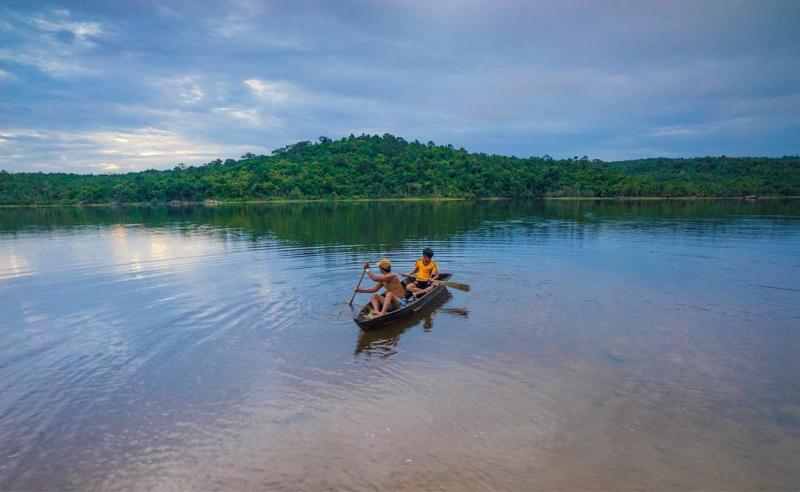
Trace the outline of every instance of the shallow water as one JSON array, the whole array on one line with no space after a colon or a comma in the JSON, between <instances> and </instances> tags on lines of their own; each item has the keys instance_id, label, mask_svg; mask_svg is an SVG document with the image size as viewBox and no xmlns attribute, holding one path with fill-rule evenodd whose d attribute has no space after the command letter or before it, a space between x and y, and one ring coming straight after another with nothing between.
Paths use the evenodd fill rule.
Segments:
<instances>
[{"instance_id":1,"label":"shallow water","mask_svg":"<svg viewBox=\"0 0 800 492\"><path fill-rule=\"evenodd\" d=\"M98 209L0 209L0 489L384 489L783 489L800 488L800 202L537 203L390 203ZM407 271L423 246L433 246L439 266L473 287L470 293L451 290L431 312L383 332L361 333L346 305L364 260L390 256L400 271Z\"/></svg>"}]
</instances>

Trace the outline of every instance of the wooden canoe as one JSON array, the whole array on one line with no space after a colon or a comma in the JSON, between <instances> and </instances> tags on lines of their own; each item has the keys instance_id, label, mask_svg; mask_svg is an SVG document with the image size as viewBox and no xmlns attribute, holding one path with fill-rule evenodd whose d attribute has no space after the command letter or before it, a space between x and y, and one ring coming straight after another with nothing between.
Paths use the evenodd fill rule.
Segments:
<instances>
[{"instance_id":1,"label":"wooden canoe","mask_svg":"<svg viewBox=\"0 0 800 492\"><path fill-rule=\"evenodd\" d=\"M421 311L432 304L432 301L448 290L445 286L440 284L434 286L428 293L421 298L410 300L406 306L389 312L383 316L374 318L367 318L366 316L371 310L371 304L369 302L360 309L354 318L355 323L364 331L374 330L388 326L398 321L406 319ZM452 277L452 273L440 273L438 280L449 281Z\"/></svg>"}]
</instances>

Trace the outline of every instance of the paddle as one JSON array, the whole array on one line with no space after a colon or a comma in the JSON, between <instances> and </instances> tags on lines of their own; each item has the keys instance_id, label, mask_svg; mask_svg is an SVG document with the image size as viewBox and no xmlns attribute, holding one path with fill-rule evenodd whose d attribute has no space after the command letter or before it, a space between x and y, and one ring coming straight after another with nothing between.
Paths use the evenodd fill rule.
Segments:
<instances>
[{"instance_id":1,"label":"paddle","mask_svg":"<svg viewBox=\"0 0 800 492\"><path fill-rule=\"evenodd\" d=\"M355 288L352 296L348 303L351 307L353 303L353 301L357 293L357 291L360 286L360 284L363 279L366 272L366 268L363 268L361 276Z\"/></svg>"},{"instance_id":2,"label":"paddle","mask_svg":"<svg viewBox=\"0 0 800 492\"><path fill-rule=\"evenodd\" d=\"M442 285L467 292L471 289L469 284L454 282L450 281L436 280L429 280L433 283ZM415 276L401 273L402 276L406 277L415 278Z\"/></svg>"}]
</instances>

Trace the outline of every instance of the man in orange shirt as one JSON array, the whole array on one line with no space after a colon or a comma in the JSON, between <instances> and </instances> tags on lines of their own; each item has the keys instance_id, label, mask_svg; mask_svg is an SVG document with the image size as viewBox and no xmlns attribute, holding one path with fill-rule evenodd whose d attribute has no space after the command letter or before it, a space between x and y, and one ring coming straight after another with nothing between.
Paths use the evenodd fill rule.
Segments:
<instances>
[{"instance_id":1,"label":"man in orange shirt","mask_svg":"<svg viewBox=\"0 0 800 492\"><path fill-rule=\"evenodd\" d=\"M439 274L437 264L432 260L434 253L431 248L427 247L422 251L422 258L418 259L415 263L414 269L407 276L415 276L415 281L408 284L405 288L416 297L420 297L425 294L433 288L433 283L430 281L437 279Z\"/></svg>"}]
</instances>

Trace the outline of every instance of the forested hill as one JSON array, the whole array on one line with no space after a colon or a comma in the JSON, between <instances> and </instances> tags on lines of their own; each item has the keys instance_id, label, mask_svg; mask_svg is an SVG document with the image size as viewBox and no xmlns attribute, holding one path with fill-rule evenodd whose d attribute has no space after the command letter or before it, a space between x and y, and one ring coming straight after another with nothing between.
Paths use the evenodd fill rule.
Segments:
<instances>
[{"instance_id":1,"label":"forested hill","mask_svg":"<svg viewBox=\"0 0 800 492\"><path fill-rule=\"evenodd\" d=\"M555 160L547 156L522 158L468 152L463 149L406 141L388 134L383 136L362 135L335 140L321 137L317 143L301 142L274 151L271 156L244 155L240 160L217 160L201 166L178 166L171 170L95 175L0 172L0 204L39 204L116 203L218 200L318 199L324 198L487 197L532 198L538 197L697 196L800 195L800 157L766 158L709 157L685 159L655 159L607 163L586 158Z\"/></svg>"}]
</instances>

